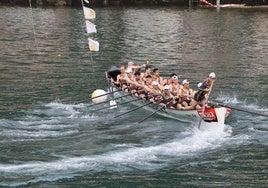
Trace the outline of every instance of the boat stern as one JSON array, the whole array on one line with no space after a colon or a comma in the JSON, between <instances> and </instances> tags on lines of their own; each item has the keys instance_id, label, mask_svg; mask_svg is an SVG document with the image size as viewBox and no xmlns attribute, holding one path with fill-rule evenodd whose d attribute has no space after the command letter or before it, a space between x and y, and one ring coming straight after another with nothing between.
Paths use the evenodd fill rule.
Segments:
<instances>
[{"instance_id":1,"label":"boat stern","mask_svg":"<svg viewBox=\"0 0 268 188\"><path fill-rule=\"evenodd\" d=\"M216 122L221 125L224 125L226 117L228 117L231 112L231 108L219 107L215 108L214 107L210 108L206 108L204 112L203 113L202 109L198 110L198 113L201 118L206 122Z\"/></svg>"},{"instance_id":2,"label":"boat stern","mask_svg":"<svg viewBox=\"0 0 268 188\"><path fill-rule=\"evenodd\" d=\"M218 108L215 108L215 112L217 117L217 122L222 125L224 125L226 117L228 117L231 112L231 109L229 108L222 107Z\"/></svg>"}]
</instances>

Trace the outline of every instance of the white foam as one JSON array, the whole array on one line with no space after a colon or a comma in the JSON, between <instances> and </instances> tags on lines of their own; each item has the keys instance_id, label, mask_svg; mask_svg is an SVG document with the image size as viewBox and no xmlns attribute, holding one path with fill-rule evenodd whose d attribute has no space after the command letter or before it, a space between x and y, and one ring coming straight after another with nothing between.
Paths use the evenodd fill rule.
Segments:
<instances>
[{"instance_id":1,"label":"white foam","mask_svg":"<svg viewBox=\"0 0 268 188\"><path fill-rule=\"evenodd\" d=\"M113 151L99 155L80 157L69 157L50 162L29 162L21 164L0 165L0 172L29 175L42 175L59 171L68 171L75 172L87 170L99 171L108 168L114 170L121 170L121 166L130 166L134 168L148 169L153 168L160 168L167 165L169 157L182 157L186 156L189 157L197 154L202 151L214 149L220 146L229 139L230 133L221 130L201 131L197 129L192 129L192 135L183 139L176 139L170 142L154 146L144 147L136 147L132 144L128 146L124 144L119 150ZM169 156L165 161L160 157L164 155ZM154 163L155 160L161 163Z\"/></svg>"},{"instance_id":2,"label":"white foam","mask_svg":"<svg viewBox=\"0 0 268 188\"><path fill-rule=\"evenodd\" d=\"M54 101L55 102L51 102L45 105L47 107L57 108L68 109L70 107L75 107L80 108L86 106L82 103L76 104L64 104L60 102Z\"/></svg>"},{"instance_id":3,"label":"white foam","mask_svg":"<svg viewBox=\"0 0 268 188\"><path fill-rule=\"evenodd\" d=\"M216 99L217 101L221 101L227 104L237 104L242 102L238 100L236 96L231 96L233 97L226 95L219 95Z\"/></svg>"},{"instance_id":4,"label":"white foam","mask_svg":"<svg viewBox=\"0 0 268 188\"><path fill-rule=\"evenodd\" d=\"M8 137L7 141L10 139L17 138L21 139L22 138L34 138L38 139L50 137L55 137L71 135L75 134L79 132L78 130L74 130L60 131L56 131L50 130L52 131L40 130L36 131L36 130L2 130L0 134L2 136Z\"/></svg>"},{"instance_id":5,"label":"white foam","mask_svg":"<svg viewBox=\"0 0 268 188\"><path fill-rule=\"evenodd\" d=\"M0 164L0 173L17 181L8 180L11 182L2 182L0 185L23 185L31 183L46 181L56 181L63 178L71 178L75 176L83 174L83 172L91 173L95 173L103 171L117 172L118 171L130 171L134 169L149 170L153 170L160 169L171 164L170 162L175 162L184 158L196 157L196 155L201 154L207 150L212 150L222 145L230 140L231 131L227 131L221 127L222 128L212 129L207 131L203 131L196 128L187 130L187 136L182 139L176 138L170 142L148 147L138 147L142 145L132 144L121 144L115 145L115 149L103 154L78 157L59 156L58 160L46 162L38 161L27 162L18 164ZM19 182L18 178L22 176L25 177L32 177L27 181Z\"/></svg>"}]
</instances>

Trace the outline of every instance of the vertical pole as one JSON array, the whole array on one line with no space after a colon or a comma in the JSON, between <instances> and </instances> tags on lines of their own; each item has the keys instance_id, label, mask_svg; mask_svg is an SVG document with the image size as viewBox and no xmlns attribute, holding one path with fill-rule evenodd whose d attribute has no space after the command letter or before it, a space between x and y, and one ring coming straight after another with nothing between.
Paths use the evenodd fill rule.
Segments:
<instances>
[{"instance_id":1,"label":"vertical pole","mask_svg":"<svg viewBox=\"0 0 268 188\"><path fill-rule=\"evenodd\" d=\"M189 7L191 10L192 6L192 0L189 0Z\"/></svg>"},{"instance_id":2,"label":"vertical pole","mask_svg":"<svg viewBox=\"0 0 268 188\"><path fill-rule=\"evenodd\" d=\"M217 8L217 10L220 10L220 0L217 0L216 4Z\"/></svg>"}]
</instances>

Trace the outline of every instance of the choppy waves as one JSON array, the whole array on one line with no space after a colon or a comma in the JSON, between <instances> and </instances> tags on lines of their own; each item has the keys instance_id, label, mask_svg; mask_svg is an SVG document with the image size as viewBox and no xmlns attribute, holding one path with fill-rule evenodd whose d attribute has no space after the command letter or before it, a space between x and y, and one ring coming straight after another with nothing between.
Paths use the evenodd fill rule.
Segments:
<instances>
[{"instance_id":1,"label":"choppy waves","mask_svg":"<svg viewBox=\"0 0 268 188\"><path fill-rule=\"evenodd\" d=\"M36 151L33 151L37 156L47 152L48 159L32 160L29 151L19 153L23 155L18 160L15 156L11 156L6 163L0 164L1 180L1 186L14 186L45 181L56 181L63 178L72 178L76 176L80 176L84 173L95 173L103 171L117 172L122 171L143 170L147 171L160 169L167 166L181 158L190 158L197 155L202 155L202 151L213 150L232 140L232 131L230 126L214 128L206 131L202 131L192 126L182 126L181 132L164 139L158 136L152 137L156 140L147 141L145 137L151 134L159 135L168 126L176 130L178 125L172 121L168 125L161 120L152 127L150 120L147 125L142 125L138 129L136 124L118 125L114 125L114 127L97 126L98 122L102 124L111 120L111 116L104 117L99 114L89 113L87 110L87 104L80 104L76 105L64 104L56 102L41 105L32 110L25 111L25 115L17 120L0 119L1 129L1 145L9 144L10 146L23 143L33 145ZM95 139L87 142L102 142L107 138L110 142L104 143L97 147L106 147L107 150L98 148L90 154L86 153L76 156L73 152L68 153L67 150L76 150L75 146L82 147L81 138L86 138L93 137ZM121 130L126 135L118 135L126 140L121 143L118 142L116 135L121 134ZM129 133L129 137L134 137L141 140L141 143L136 143L127 138ZM64 139L66 145L56 146L59 144L63 144L60 139ZM63 153L56 148L61 147L65 152ZM5 151L12 152L8 150L4 148ZM25 178L22 182L21 177Z\"/></svg>"}]
</instances>

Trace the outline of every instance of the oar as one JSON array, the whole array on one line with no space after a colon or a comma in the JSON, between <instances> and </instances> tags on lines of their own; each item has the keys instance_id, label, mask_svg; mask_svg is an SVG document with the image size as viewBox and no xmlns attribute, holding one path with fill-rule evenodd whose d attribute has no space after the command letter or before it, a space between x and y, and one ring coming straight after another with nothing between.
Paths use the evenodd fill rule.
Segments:
<instances>
[{"instance_id":1,"label":"oar","mask_svg":"<svg viewBox=\"0 0 268 188\"><path fill-rule=\"evenodd\" d=\"M173 99L168 101L168 99L165 103L165 105L159 108L152 113L147 116L138 122L139 123L141 123L147 119L152 116L159 111L166 108L166 106L172 102L173 100L174 102L174 98L171 98Z\"/></svg>"},{"instance_id":2,"label":"oar","mask_svg":"<svg viewBox=\"0 0 268 188\"><path fill-rule=\"evenodd\" d=\"M135 99L121 103L118 104L120 105L127 104L128 103L139 100L144 99L142 98L137 98ZM90 112L95 112L105 109L107 109L113 106L116 106L117 104L113 105L111 105L107 107L104 107Z\"/></svg>"},{"instance_id":3,"label":"oar","mask_svg":"<svg viewBox=\"0 0 268 188\"><path fill-rule=\"evenodd\" d=\"M122 116L126 114L134 111L148 105L154 102L151 101L150 102L143 104L145 105L139 106L137 107L128 111L115 116L113 117L116 118Z\"/></svg>"},{"instance_id":4,"label":"oar","mask_svg":"<svg viewBox=\"0 0 268 188\"><path fill-rule=\"evenodd\" d=\"M99 95L95 97L89 98L92 99L99 98L100 97L111 94L117 92L122 91L120 90L116 90L111 92L110 92L100 95ZM87 99L83 99L85 100L78 101L74 104L79 104L79 103L89 100Z\"/></svg>"},{"instance_id":5,"label":"oar","mask_svg":"<svg viewBox=\"0 0 268 188\"><path fill-rule=\"evenodd\" d=\"M165 108L167 106L165 105L160 108L156 110L155 111L144 118L141 120L137 122L140 123L141 123L152 116L159 111Z\"/></svg>"},{"instance_id":6,"label":"oar","mask_svg":"<svg viewBox=\"0 0 268 188\"><path fill-rule=\"evenodd\" d=\"M86 107L90 107L94 106L108 102L110 101L108 100L106 101L105 101L98 103L93 104L89 106ZM112 99L115 100L128 96L133 94L131 93L125 95Z\"/></svg>"},{"instance_id":7,"label":"oar","mask_svg":"<svg viewBox=\"0 0 268 188\"><path fill-rule=\"evenodd\" d=\"M256 115L268 117L268 114L261 113L259 112L253 111L247 110L249 109L235 107L221 103L221 102L210 101L209 103L213 105L216 105L229 108L239 111L241 111L247 113L253 114Z\"/></svg>"},{"instance_id":8,"label":"oar","mask_svg":"<svg viewBox=\"0 0 268 188\"><path fill-rule=\"evenodd\" d=\"M198 129L200 129L201 124L204 117L205 105L207 104L203 104L202 108L202 112L200 120L198 125Z\"/></svg>"}]
</instances>

